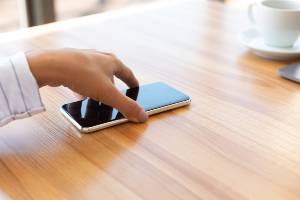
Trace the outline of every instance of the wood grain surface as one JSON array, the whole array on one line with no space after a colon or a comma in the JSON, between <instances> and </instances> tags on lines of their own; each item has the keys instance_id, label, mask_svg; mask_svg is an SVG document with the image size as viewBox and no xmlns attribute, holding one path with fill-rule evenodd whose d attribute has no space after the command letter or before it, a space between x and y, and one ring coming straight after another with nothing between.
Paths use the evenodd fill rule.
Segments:
<instances>
[{"instance_id":1,"label":"wood grain surface","mask_svg":"<svg viewBox=\"0 0 300 200\"><path fill-rule=\"evenodd\" d=\"M23 50L67 47L93 49L114 53L133 69L142 84L163 81L183 91L191 96L192 102L191 106L153 116L144 124L129 123L99 131L92 134L80 134L58 111L62 104L76 100L76 96L67 88L42 88L40 93L48 111L30 118L16 121L0 129L0 199L33 199L37 200L58 199L101 199L105 200L116 199L174 200L179 199L217 199L228 200L257 199L275 200L279 199L292 200L300 199L300 85L278 77L277 70L287 63L264 60L253 55L237 42L237 33L249 25L245 14L217 2L205 2L198 0L167 2L136 7L18 31L0 35L0 54L4 56ZM119 88L123 88L124 84L117 82Z\"/></svg>"}]
</instances>

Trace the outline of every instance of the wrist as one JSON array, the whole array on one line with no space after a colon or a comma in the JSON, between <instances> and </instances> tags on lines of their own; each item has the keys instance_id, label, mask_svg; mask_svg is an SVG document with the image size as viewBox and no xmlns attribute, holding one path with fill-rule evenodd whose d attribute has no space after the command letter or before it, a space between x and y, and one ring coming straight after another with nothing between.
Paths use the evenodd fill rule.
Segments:
<instances>
[{"instance_id":1,"label":"wrist","mask_svg":"<svg viewBox=\"0 0 300 200\"><path fill-rule=\"evenodd\" d=\"M26 53L26 55L30 69L38 84L40 88L41 87L48 85L52 85L58 82L59 74L55 60L55 56L52 56L51 52L49 51L37 50L39 51L33 51Z\"/></svg>"}]
</instances>

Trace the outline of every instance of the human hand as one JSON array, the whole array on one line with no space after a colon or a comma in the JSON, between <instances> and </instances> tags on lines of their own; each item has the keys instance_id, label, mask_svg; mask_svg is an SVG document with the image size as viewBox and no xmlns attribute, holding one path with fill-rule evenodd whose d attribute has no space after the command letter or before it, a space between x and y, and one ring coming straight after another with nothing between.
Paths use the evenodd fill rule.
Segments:
<instances>
[{"instance_id":1,"label":"human hand","mask_svg":"<svg viewBox=\"0 0 300 200\"><path fill-rule=\"evenodd\" d=\"M114 85L114 76L115 76L123 81L130 87L138 87L138 82L132 71L113 55L108 53L104 53L94 50L62 49L57 50L43 50L33 51L26 53L27 59L31 70L40 88L46 85L53 86L53 87L63 85L80 94L101 102L117 109L128 119L135 122L143 122L147 120L148 116L142 108L133 100L126 96L122 95L118 89Z\"/></svg>"}]
</instances>

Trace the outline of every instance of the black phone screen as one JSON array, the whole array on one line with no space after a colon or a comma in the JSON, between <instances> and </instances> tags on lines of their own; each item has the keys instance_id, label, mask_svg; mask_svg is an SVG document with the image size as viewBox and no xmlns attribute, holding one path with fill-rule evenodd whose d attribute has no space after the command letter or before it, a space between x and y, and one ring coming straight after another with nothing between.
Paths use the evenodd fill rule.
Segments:
<instances>
[{"instance_id":1,"label":"black phone screen","mask_svg":"<svg viewBox=\"0 0 300 200\"><path fill-rule=\"evenodd\" d=\"M166 84L159 82L141 86L140 87L132 88L122 91L123 94L136 101L147 111L148 111L162 107L176 103L186 101L190 99L188 96L177 90L171 87ZM87 98L87 99L63 105L62 109L71 117L82 127L90 127L105 123L123 118L125 117L114 108L94 100Z\"/></svg>"}]
</instances>

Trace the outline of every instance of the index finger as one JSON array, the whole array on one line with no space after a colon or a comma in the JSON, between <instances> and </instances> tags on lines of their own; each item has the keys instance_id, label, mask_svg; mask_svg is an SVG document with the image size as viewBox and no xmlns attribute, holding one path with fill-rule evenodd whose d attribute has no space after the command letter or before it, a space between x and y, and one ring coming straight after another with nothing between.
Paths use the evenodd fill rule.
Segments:
<instances>
[{"instance_id":1,"label":"index finger","mask_svg":"<svg viewBox=\"0 0 300 200\"><path fill-rule=\"evenodd\" d=\"M131 88L134 87L138 87L139 85L139 83L132 70L130 69L126 66L119 60L118 59L118 64L117 68L115 72L115 76L120 79L125 83Z\"/></svg>"},{"instance_id":2,"label":"index finger","mask_svg":"<svg viewBox=\"0 0 300 200\"><path fill-rule=\"evenodd\" d=\"M116 63L115 68L114 75L125 83L126 83L127 86L131 88L140 86L139 85L139 83L137 79L131 69L129 68L113 54L111 53L102 52L97 50L95 50L95 52L103 55L103 54L111 57L115 60Z\"/></svg>"}]
</instances>

